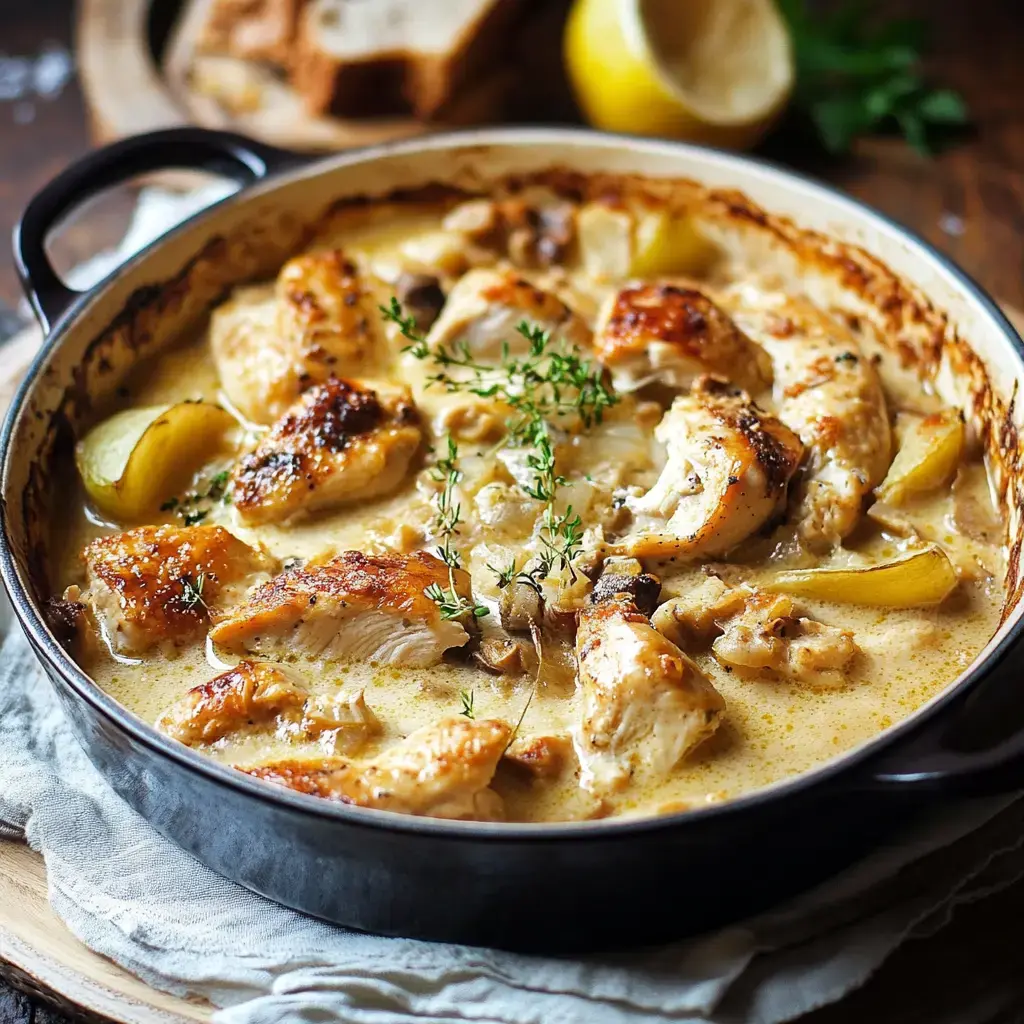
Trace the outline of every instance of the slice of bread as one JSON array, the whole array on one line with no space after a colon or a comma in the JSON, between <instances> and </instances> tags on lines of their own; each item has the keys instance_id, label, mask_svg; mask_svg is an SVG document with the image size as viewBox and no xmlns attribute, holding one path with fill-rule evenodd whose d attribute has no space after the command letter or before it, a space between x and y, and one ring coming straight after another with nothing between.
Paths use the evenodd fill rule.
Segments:
<instances>
[{"instance_id":1,"label":"slice of bread","mask_svg":"<svg viewBox=\"0 0 1024 1024\"><path fill-rule=\"evenodd\" d=\"M417 117L428 118L440 111L461 87L500 56L511 25L523 6L522 0L307 0L300 12L292 64L292 80L310 112L348 116L411 110Z\"/></svg>"},{"instance_id":2,"label":"slice of bread","mask_svg":"<svg viewBox=\"0 0 1024 1024\"><path fill-rule=\"evenodd\" d=\"M197 39L197 51L271 63L285 67L289 65L300 9L306 0L212 0L207 9L201 31Z\"/></svg>"}]
</instances>

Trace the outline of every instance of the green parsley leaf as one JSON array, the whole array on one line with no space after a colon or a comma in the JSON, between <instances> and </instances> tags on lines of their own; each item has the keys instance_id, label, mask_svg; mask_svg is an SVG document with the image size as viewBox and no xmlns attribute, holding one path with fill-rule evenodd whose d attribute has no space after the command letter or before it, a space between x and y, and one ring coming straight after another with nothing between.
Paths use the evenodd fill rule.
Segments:
<instances>
[{"instance_id":1,"label":"green parsley leaf","mask_svg":"<svg viewBox=\"0 0 1024 1024\"><path fill-rule=\"evenodd\" d=\"M834 153L844 153L858 137L896 128L919 153L931 154L941 130L967 123L970 114L962 97L952 89L931 87L921 73L921 61L927 45L927 25L919 20L900 19L884 22L877 15L881 5L851 3L832 14L812 12L806 0L777 0L790 29L797 75L793 103L807 115L826 149Z\"/></svg>"}]
</instances>

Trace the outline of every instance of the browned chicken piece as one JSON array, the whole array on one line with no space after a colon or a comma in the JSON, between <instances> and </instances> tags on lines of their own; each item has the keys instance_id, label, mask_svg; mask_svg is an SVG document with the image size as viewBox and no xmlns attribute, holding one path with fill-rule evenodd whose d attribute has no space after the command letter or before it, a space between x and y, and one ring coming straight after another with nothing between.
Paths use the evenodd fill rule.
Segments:
<instances>
[{"instance_id":1,"label":"browned chicken piece","mask_svg":"<svg viewBox=\"0 0 1024 1024\"><path fill-rule=\"evenodd\" d=\"M465 346L472 359L480 363L499 365L503 362L504 346L512 357L518 358L529 354L529 343L516 329L522 323L551 332L552 336L580 349L590 347L590 331L582 319L558 297L537 287L515 272L475 269L464 275L450 291L444 309L427 336L427 344L433 351L442 348L450 352L454 346Z\"/></svg>"},{"instance_id":2,"label":"browned chicken piece","mask_svg":"<svg viewBox=\"0 0 1024 1024\"><path fill-rule=\"evenodd\" d=\"M339 694L334 696L309 694L303 680L293 668L243 659L238 665L207 682L191 689L162 713L155 722L157 728L185 745L213 742L235 732L270 723L288 726L291 733L314 739L330 733L331 748L352 752L381 731L380 722L366 704L362 690L352 695Z\"/></svg>"},{"instance_id":3,"label":"browned chicken piece","mask_svg":"<svg viewBox=\"0 0 1024 1024\"><path fill-rule=\"evenodd\" d=\"M283 761L244 770L250 775L304 793L353 805L414 815L456 819L495 820L502 816L501 799L489 786L498 762L510 739L511 727L499 720L472 720L455 716L420 729L375 757L364 761L352 761L341 758Z\"/></svg>"},{"instance_id":4,"label":"browned chicken piece","mask_svg":"<svg viewBox=\"0 0 1024 1024\"><path fill-rule=\"evenodd\" d=\"M573 759L573 746L571 736L557 734L555 735L539 735L519 737L510 744L504 755L504 760L538 779L549 779L557 777Z\"/></svg>"},{"instance_id":5,"label":"browned chicken piece","mask_svg":"<svg viewBox=\"0 0 1024 1024\"><path fill-rule=\"evenodd\" d=\"M851 632L797 615L793 601L784 595L756 592L745 601L743 612L725 622L723 634L712 643L712 652L721 663L742 670L756 672L768 670L780 677L816 688L834 688L844 685L847 680L846 671L859 653Z\"/></svg>"},{"instance_id":6,"label":"browned chicken piece","mask_svg":"<svg viewBox=\"0 0 1024 1024\"><path fill-rule=\"evenodd\" d=\"M180 699L163 711L155 723L156 728L182 743L188 745L213 742L235 731L273 721L284 712L300 713L309 696L301 680L294 671L279 665L244 660L235 667L198 686L192 688Z\"/></svg>"},{"instance_id":7,"label":"browned chicken piece","mask_svg":"<svg viewBox=\"0 0 1024 1024\"><path fill-rule=\"evenodd\" d=\"M813 548L836 545L854 529L862 515L864 499L884 477L892 459L892 441L888 411L878 372L845 326L803 298L739 286L727 294L726 301L740 326L766 349L773 362L777 411L781 419L799 434L810 455L796 511L801 537Z\"/></svg>"},{"instance_id":8,"label":"browned chicken piece","mask_svg":"<svg viewBox=\"0 0 1024 1024\"><path fill-rule=\"evenodd\" d=\"M89 604L112 649L123 655L141 654L156 646L171 646L197 638L225 609L242 598L247 588L268 576L276 568L273 559L247 545L220 526L145 526L95 540L84 548L81 556L88 572L88 589L81 599Z\"/></svg>"},{"instance_id":9,"label":"browned chicken piece","mask_svg":"<svg viewBox=\"0 0 1024 1024\"><path fill-rule=\"evenodd\" d=\"M371 388L358 382L333 377L324 383L310 388L235 467L232 476L232 501L241 518L249 525L271 523L388 494L400 485L422 441L416 409L408 389L395 387Z\"/></svg>"},{"instance_id":10,"label":"browned chicken piece","mask_svg":"<svg viewBox=\"0 0 1024 1024\"><path fill-rule=\"evenodd\" d=\"M625 505L633 515L633 525L617 545L620 552L640 557L694 558L723 554L763 527L785 503L787 486L802 458L803 448L796 434L774 417L761 410L746 393L717 378L704 377L696 382L689 394L677 397L655 431L655 439L665 446L667 461L658 479L646 494L626 496Z\"/></svg>"},{"instance_id":11,"label":"browned chicken piece","mask_svg":"<svg viewBox=\"0 0 1024 1024\"><path fill-rule=\"evenodd\" d=\"M409 556L394 554L373 556L350 550L326 561L294 569L260 586L250 595L249 600L211 630L211 640L228 649L267 656L287 654L320 659L379 663L413 668L439 664L446 649L465 645L470 637L460 620L443 618L437 603L424 593L430 587L449 587L449 568L437 558L422 551ZM467 597L470 585L468 573L454 570L455 590Z\"/></svg>"},{"instance_id":12,"label":"browned chicken piece","mask_svg":"<svg viewBox=\"0 0 1024 1024\"><path fill-rule=\"evenodd\" d=\"M238 289L211 315L210 346L227 397L251 422L270 423L285 413L302 391L333 376L358 376L380 372L391 358L377 307L381 298L360 275L355 264L339 250L325 250L297 256L284 265L274 286L250 286Z\"/></svg>"},{"instance_id":13,"label":"browned chicken piece","mask_svg":"<svg viewBox=\"0 0 1024 1024\"><path fill-rule=\"evenodd\" d=\"M695 288L669 283L652 283L629 286L609 296L598 314L593 346L598 360L610 370L615 388L621 392L631 392L653 383L684 391L702 374L715 374L754 394L770 386L772 375L770 357L738 328L732 319L707 296Z\"/></svg>"},{"instance_id":14,"label":"browned chicken piece","mask_svg":"<svg viewBox=\"0 0 1024 1024\"><path fill-rule=\"evenodd\" d=\"M717 577L710 577L684 596L671 600L659 607L652 619L655 628L682 648L691 648L711 642L712 654L725 666L749 673L768 671L780 677L818 688L833 688L845 684L848 670L859 651L851 632L799 615L791 598L745 586L732 587Z\"/></svg>"},{"instance_id":15,"label":"browned chicken piece","mask_svg":"<svg viewBox=\"0 0 1024 1024\"><path fill-rule=\"evenodd\" d=\"M717 729L726 703L700 668L680 650L657 631L629 598L622 593L581 610L576 642L578 680L583 700L583 717L575 736L575 746L583 772L582 783L587 789L610 790L621 788L637 773L664 777L693 749Z\"/></svg>"},{"instance_id":16,"label":"browned chicken piece","mask_svg":"<svg viewBox=\"0 0 1024 1024\"><path fill-rule=\"evenodd\" d=\"M97 625L91 608L82 597L81 588L76 584L66 588L61 598L49 598L43 608L44 619L51 632L60 644L79 661L89 661L97 651L99 644Z\"/></svg>"}]
</instances>

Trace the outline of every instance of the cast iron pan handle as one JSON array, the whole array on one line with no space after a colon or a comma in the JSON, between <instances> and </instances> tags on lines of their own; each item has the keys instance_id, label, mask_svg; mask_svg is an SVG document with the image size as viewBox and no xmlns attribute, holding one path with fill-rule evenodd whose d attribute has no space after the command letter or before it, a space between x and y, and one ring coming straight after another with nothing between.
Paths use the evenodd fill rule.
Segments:
<instances>
[{"instance_id":1,"label":"cast iron pan handle","mask_svg":"<svg viewBox=\"0 0 1024 1024\"><path fill-rule=\"evenodd\" d=\"M1010 643L1004 642L1002 649L993 656L991 667L969 692L870 764L869 787L970 796L990 795L1024 790L1024 701L1021 684L1024 673L1024 651L1014 651Z\"/></svg>"},{"instance_id":2,"label":"cast iron pan handle","mask_svg":"<svg viewBox=\"0 0 1024 1024\"><path fill-rule=\"evenodd\" d=\"M243 186L257 182L277 171L297 164L304 160L299 154L269 146L241 135L192 127L175 127L124 139L94 151L68 167L33 196L13 234L14 258L23 288L41 326L47 332L80 293L66 286L56 274L44 249L48 234L71 211L94 194L141 174L173 168L205 171L229 177Z\"/></svg>"}]
</instances>

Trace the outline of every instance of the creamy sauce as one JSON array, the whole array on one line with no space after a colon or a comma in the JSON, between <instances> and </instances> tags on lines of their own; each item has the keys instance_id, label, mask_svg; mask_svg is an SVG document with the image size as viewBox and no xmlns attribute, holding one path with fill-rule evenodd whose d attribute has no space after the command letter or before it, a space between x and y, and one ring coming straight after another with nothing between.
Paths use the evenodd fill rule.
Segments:
<instances>
[{"instance_id":1,"label":"creamy sauce","mask_svg":"<svg viewBox=\"0 0 1024 1024\"><path fill-rule=\"evenodd\" d=\"M1002 553L997 547L956 537L950 527L953 497L947 487L903 509L929 537L956 548L954 560L966 570L955 594L938 608L893 611L802 600L801 612L852 631L861 650L843 689L820 691L779 679L741 678L701 649L692 654L726 700L726 723L663 781L638 782L603 802L580 789L574 765L552 780L529 780L521 771L502 765L494 781L510 820L538 821L579 818L608 813L651 813L723 800L811 769L876 736L940 692L965 669L996 630L1002 601ZM385 728L364 751L368 755L444 715L458 714L461 691L473 691L475 717L520 721L520 737L569 732L580 717L580 702L569 681L541 674L534 697L532 679L497 677L456 658L434 669L402 670L364 664L298 664L312 692L328 695L360 689ZM262 546L279 559L308 559L332 551L391 547L409 551L430 546L431 492L421 465L395 495L310 519L277 526L246 527L232 506L215 502L205 522L222 524L248 543ZM652 483L659 467L648 446L635 443L637 402L627 398L592 435L578 440L568 458L570 482L562 496L591 523L614 486ZM132 665L100 653L84 665L100 686L147 723L192 687L205 682L235 660L200 643L180 649L176 657L148 655ZM477 494L488 481L513 485L487 446L463 443L460 497L469 514L459 542L478 597L492 609L482 628L495 631L497 591L486 564L503 564L523 546L531 530L506 521L489 527L473 516ZM206 336L199 336L166 353L128 382L124 408L194 399L224 401ZM238 732L198 749L218 762L247 766L274 759L332 754L331 745L303 739L284 726ZM439 213L419 211L405 219L371 217L334 237L384 277L404 240L439 224ZM58 533L62 553L54 568L54 589L85 581L79 552L88 541L113 529L99 525L80 488ZM727 581L763 582L781 566L775 539L749 542L716 567ZM409 356L396 355L394 373L412 385L425 422L434 424L433 441L445 433L436 421L457 400L425 385L427 369ZM866 522L831 561L867 563L899 553L907 543ZM883 354L881 366L891 410L932 411L939 403ZM668 566L652 566L663 580L663 598L684 593L700 575L700 566ZM983 467L976 463L964 473L962 485L980 503L990 504ZM231 463L222 460L205 466L197 478L203 480ZM150 522L180 522L172 512L160 512ZM881 351L870 338L859 338L866 352Z\"/></svg>"}]
</instances>

